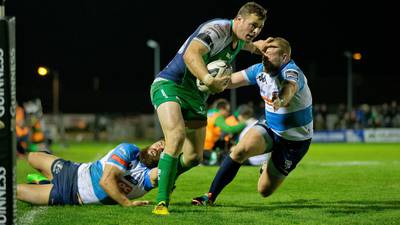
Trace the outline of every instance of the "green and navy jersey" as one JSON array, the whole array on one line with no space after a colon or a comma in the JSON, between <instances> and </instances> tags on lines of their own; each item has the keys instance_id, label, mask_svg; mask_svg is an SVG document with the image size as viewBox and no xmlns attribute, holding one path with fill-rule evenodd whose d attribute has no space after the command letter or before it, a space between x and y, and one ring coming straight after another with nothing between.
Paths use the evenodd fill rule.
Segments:
<instances>
[{"instance_id":1,"label":"green and navy jersey","mask_svg":"<svg viewBox=\"0 0 400 225\"><path fill-rule=\"evenodd\" d=\"M312 138L313 132L312 99L311 93L307 83L307 79L301 69L297 66L293 60L290 60L287 64L283 65L276 74L269 74L264 72L263 63L256 64L242 71L244 78L251 84L257 84L259 87L261 96L265 102L265 120L267 127L271 128L274 133L288 140L292 140L296 141L305 140ZM291 81L296 83L298 87L296 92L288 104L284 107L279 108L277 111L274 111L273 104L273 99L280 93L283 84L285 80Z\"/></svg>"},{"instance_id":2,"label":"green and navy jersey","mask_svg":"<svg viewBox=\"0 0 400 225\"><path fill-rule=\"evenodd\" d=\"M196 78L187 68L185 62L184 64L183 56L189 45L193 40L201 41L209 50L208 54L204 55L203 57L205 64L218 59L226 60L230 65L238 53L243 47L245 42L240 39L236 48L232 50L232 40L233 34L232 27L233 21L226 19L213 19L200 25L193 34L189 36L189 37L181 47L175 56L163 70L158 74L156 80L161 78L173 81L180 85L197 90L196 83Z\"/></svg>"}]
</instances>

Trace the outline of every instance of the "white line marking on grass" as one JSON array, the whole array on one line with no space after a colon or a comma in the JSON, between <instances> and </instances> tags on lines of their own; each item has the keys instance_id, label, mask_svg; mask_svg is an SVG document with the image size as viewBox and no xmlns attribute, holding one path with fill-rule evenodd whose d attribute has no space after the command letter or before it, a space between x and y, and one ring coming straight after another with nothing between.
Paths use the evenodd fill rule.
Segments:
<instances>
[{"instance_id":1,"label":"white line marking on grass","mask_svg":"<svg viewBox=\"0 0 400 225\"><path fill-rule=\"evenodd\" d=\"M36 217L41 216L39 215L45 213L45 211L49 208L46 206L42 206L40 207L36 207L31 210L23 215L18 221L18 224L22 224L27 225L34 224L34 221Z\"/></svg>"},{"instance_id":2,"label":"white line marking on grass","mask_svg":"<svg viewBox=\"0 0 400 225\"><path fill-rule=\"evenodd\" d=\"M366 166L377 165L381 165L382 163L383 162L375 161L336 161L332 162L310 162L310 164L312 164L322 166L359 166Z\"/></svg>"}]
</instances>

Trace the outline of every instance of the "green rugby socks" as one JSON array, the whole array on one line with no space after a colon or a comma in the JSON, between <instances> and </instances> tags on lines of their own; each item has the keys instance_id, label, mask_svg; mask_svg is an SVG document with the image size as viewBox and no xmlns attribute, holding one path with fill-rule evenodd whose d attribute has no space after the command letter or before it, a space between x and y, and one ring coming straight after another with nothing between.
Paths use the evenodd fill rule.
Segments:
<instances>
[{"instance_id":1,"label":"green rugby socks","mask_svg":"<svg viewBox=\"0 0 400 225\"><path fill-rule=\"evenodd\" d=\"M175 178L177 173L177 169L178 159L171 156L166 153L162 153L158 166L158 190L157 199L156 197L157 202L165 201L168 206L169 202L169 197L170 191L175 182Z\"/></svg>"}]
</instances>

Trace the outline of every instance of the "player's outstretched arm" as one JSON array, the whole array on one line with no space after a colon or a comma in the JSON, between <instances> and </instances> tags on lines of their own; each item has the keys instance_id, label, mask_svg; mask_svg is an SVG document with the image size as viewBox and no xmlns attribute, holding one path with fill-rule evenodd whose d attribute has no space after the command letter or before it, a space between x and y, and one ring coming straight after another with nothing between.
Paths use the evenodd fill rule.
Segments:
<instances>
[{"instance_id":1,"label":"player's outstretched arm","mask_svg":"<svg viewBox=\"0 0 400 225\"><path fill-rule=\"evenodd\" d=\"M146 201L131 201L131 205L129 206L140 206L147 205L151 202L144 200Z\"/></svg>"},{"instance_id":2,"label":"player's outstretched arm","mask_svg":"<svg viewBox=\"0 0 400 225\"><path fill-rule=\"evenodd\" d=\"M243 75L243 71L239 71L239 72L232 73L231 77L230 78L230 82L227 88L230 89L236 88L244 86L249 85L249 82L245 79Z\"/></svg>"},{"instance_id":3,"label":"player's outstretched arm","mask_svg":"<svg viewBox=\"0 0 400 225\"><path fill-rule=\"evenodd\" d=\"M126 207L133 206L138 206L145 205L149 203L148 201L131 201L127 198L125 193L119 188L118 181L119 183L120 178L123 174L123 172L115 166L110 165L106 164L104 168L103 174L100 180L100 185L109 196L121 205Z\"/></svg>"}]
</instances>

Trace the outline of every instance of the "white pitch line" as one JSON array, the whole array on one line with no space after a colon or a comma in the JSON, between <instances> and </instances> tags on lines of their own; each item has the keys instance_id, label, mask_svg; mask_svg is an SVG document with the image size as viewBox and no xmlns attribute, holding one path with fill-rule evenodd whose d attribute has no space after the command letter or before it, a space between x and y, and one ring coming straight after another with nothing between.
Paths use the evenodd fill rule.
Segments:
<instances>
[{"instance_id":1,"label":"white pitch line","mask_svg":"<svg viewBox=\"0 0 400 225\"><path fill-rule=\"evenodd\" d=\"M321 162L315 161L317 162L308 162L307 164L317 165L322 166L359 166L371 166L380 165L383 163L379 161L341 161L325 162Z\"/></svg>"},{"instance_id":2,"label":"white pitch line","mask_svg":"<svg viewBox=\"0 0 400 225\"><path fill-rule=\"evenodd\" d=\"M35 218L36 218L41 214L45 213L45 211L49 208L46 206L42 206L38 207L33 207L35 208L31 210L24 214L21 218L17 220L17 223L20 224L29 225L34 223Z\"/></svg>"}]
</instances>

